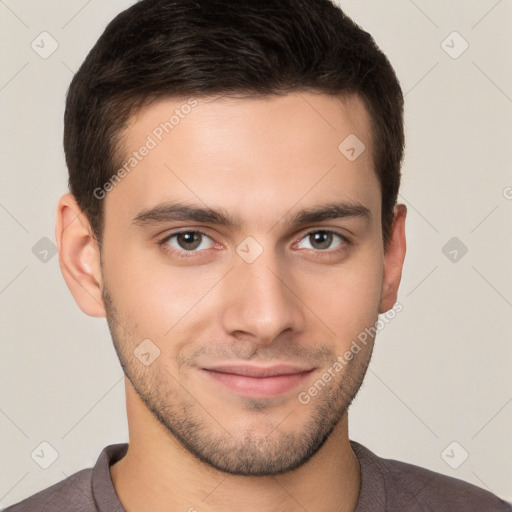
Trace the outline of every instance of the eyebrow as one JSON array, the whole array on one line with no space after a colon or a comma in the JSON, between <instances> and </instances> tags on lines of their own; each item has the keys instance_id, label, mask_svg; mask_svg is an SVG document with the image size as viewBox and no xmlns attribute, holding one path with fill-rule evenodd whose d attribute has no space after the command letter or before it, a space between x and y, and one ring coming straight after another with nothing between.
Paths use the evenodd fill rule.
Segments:
<instances>
[{"instance_id":1,"label":"eyebrow","mask_svg":"<svg viewBox=\"0 0 512 512\"><path fill-rule=\"evenodd\" d=\"M143 210L136 215L131 222L132 225L141 227L161 224L172 221L192 221L222 226L233 229L240 229L242 223L239 218L232 215L224 209L214 209L191 204L166 202L159 204L152 208ZM300 210L288 221L293 227L332 219L353 218L361 218L368 222L372 217L371 211L365 206L356 202L333 202Z\"/></svg>"}]
</instances>

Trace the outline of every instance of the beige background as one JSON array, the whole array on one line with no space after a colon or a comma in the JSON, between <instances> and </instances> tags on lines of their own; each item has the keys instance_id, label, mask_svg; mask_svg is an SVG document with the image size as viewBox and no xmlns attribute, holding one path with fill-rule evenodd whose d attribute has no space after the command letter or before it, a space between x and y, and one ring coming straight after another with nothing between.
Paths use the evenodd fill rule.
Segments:
<instances>
[{"instance_id":1,"label":"beige background","mask_svg":"<svg viewBox=\"0 0 512 512\"><path fill-rule=\"evenodd\" d=\"M407 151L401 200L409 206L408 251L399 299L404 309L380 334L365 384L351 409L351 436L380 455L413 463L474 483L512 501L512 328L512 228L512 0L428 0L343 0L339 4L374 37L393 63L406 94ZM103 1L97 0L0 0L1 68L0 74L1 142L0 216L2 231L0 278L1 341L0 364L0 509L91 465L105 445L127 440L122 372L113 349L105 320L89 318L78 309L62 279L56 258L41 239L54 240L55 207L59 196L66 191L67 176L62 147L64 97L71 78L110 19L133 2L126 0ZM34 461L43 441L57 451L58 459L46 470ZM58 49L45 60L31 48L32 41L51 49L50 36L38 36L45 30L58 42ZM42 446L48 464L52 449ZM455 245L442 249L455 236ZM462 242L469 251L462 256Z\"/></svg>"}]
</instances>

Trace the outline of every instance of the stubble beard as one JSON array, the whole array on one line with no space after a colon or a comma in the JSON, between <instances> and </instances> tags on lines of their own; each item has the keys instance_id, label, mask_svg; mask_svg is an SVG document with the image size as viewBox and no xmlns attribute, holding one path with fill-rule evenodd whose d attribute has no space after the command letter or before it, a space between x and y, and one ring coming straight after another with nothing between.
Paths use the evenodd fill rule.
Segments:
<instances>
[{"instance_id":1,"label":"stubble beard","mask_svg":"<svg viewBox=\"0 0 512 512\"><path fill-rule=\"evenodd\" d=\"M310 408L309 416L293 431L288 430L293 417L293 412L278 420L269 415L269 410L264 399L246 399L241 402L248 414L254 415L258 422L265 414L268 418L266 428L269 432L263 435L247 429L243 432L230 432L228 424L224 426L209 413L164 366L155 364L146 367L134 356L133 351L137 344L120 324L119 312L115 306L111 295L105 286L103 290L103 298L107 315L107 321L115 349L124 372L137 394L156 419L181 445L200 461L215 469L228 474L248 476L271 476L291 471L306 463L320 450L346 413L361 386L371 358L373 343L369 344L349 361L329 386L324 387L308 404L301 404L295 397L297 408ZM333 353L332 362L337 358Z\"/></svg>"}]
</instances>

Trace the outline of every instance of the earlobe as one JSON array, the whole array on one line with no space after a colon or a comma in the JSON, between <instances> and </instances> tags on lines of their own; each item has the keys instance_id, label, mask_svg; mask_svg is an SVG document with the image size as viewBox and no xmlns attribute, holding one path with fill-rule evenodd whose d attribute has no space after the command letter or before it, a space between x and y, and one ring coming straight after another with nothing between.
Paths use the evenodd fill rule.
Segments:
<instances>
[{"instance_id":1,"label":"earlobe","mask_svg":"<svg viewBox=\"0 0 512 512\"><path fill-rule=\"evenodd\" d=\"M60 198L57 210L55 236L58 248L60 268L67 285L80 309L89 316L106 317L102 296L102 277L100 261L100 253L97 241L94 236L88 220L81 210L72 194L68 193Z\"/></svg>"},{"instance_id":2,"label":"earlobe","mask_svg":"<svg viewBox=\"0 0 512 512\"><path fill-rule=\"evenodd\" d=\"M380 308L379 313L384 313L393 307L397 300L398 289L401 279L403 264L406 252L405 222L407 211L405 204L398 204L395 208L395 216L388 243L384 255L384 270Z\"/></svg>"}]
</instances>

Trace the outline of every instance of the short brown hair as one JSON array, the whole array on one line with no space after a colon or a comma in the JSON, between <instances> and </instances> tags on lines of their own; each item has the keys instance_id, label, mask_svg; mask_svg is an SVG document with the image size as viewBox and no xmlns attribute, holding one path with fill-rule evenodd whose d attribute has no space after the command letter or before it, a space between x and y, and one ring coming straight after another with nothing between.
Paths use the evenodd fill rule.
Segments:
<instances>
[{"instance_id":1,"label":"short brown hair","mask_svg":"<svg viewBox=\"0 0 512 512\"><path fill-rule=\"evenodd\" d=\"M136 110L149 102L160 98L216 95L258 97L307 90L332 95L357 94L364 100L372 123L373 159L382 194L382 228L384 244L388 241L400 183L400 169L404 146L403 95L393 68L370 35L359 27L330 0L141 0L117 16L107 27L72 80L67 97L64 124L64 147L69 174L69 188L89 220L95 236L100 243L104 225L102 201L92 192L107 183L121 165L120 144L124 128Z\"/></svg>"}]
</instances>

